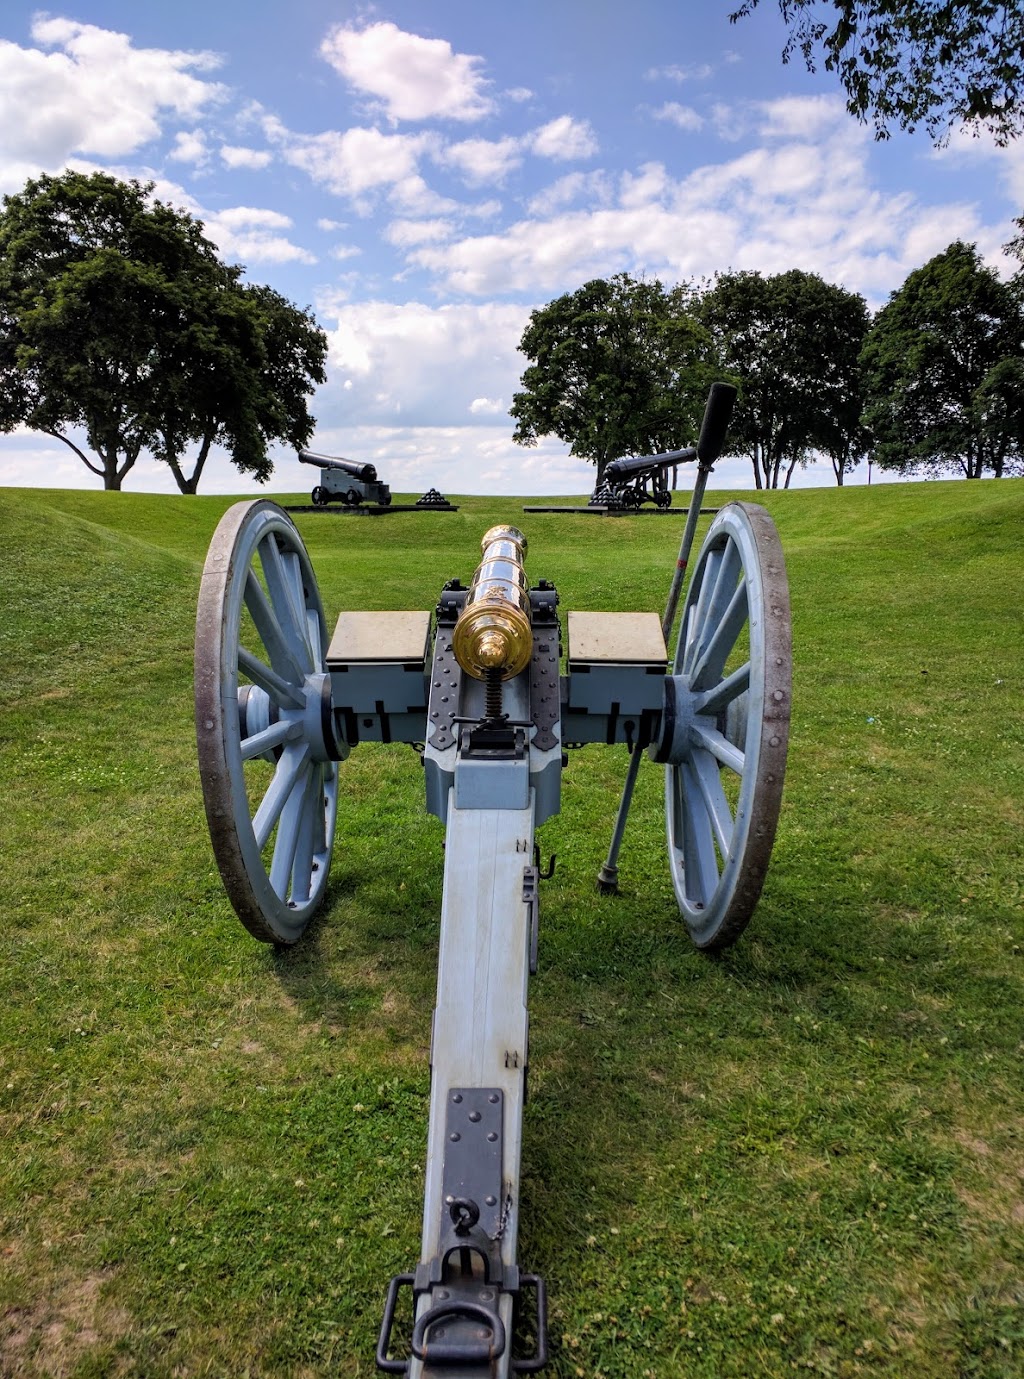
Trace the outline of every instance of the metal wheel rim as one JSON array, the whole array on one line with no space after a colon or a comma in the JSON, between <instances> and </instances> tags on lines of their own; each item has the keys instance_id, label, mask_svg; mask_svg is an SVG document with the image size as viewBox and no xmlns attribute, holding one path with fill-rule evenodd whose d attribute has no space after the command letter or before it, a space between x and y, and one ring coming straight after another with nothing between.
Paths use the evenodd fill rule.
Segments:
<instances>
[{"instance_id":1,"label":"metal wheel rim","mask_svg":"<svg viewBox=\"0 0 1024 1379\"><path fill-rule=\"evenodd\" d=\"M692 722L685 758L666 767L666 817L669 859L676 899L693 941L701 948L721 948L735 941L748 922L760 896L777 827L787 756L791 693L791 637L788 587L781 545L772 517L757 504L734 503L720 510L702 546L684 605L673 670L688 724ZM741 669L725 677L715 664L734 648L744 627L749 628L748 686L744 692ZM721 785L722 771L733 771L741 782L734 812ZM731 733L743 743L728 741L716 726L732 704L738 721ZM745 587L746 614L735 607ZM738 771L732 746L743 755Z\"/></svg>"},{"instance_id":2,"label":"metal wheel rim","mask_svg":"<svg viewBox=\"0 0 1024 1379\"><path fill-rule=\"evenodd\" d=\"M337 814L338 772L336 762L312 759L314 735L307 725L322 716L319 696L326 671L327 626L312 566L295 526L275 503L259 500L232 506L216 528L203 572L197 614L195 653L195 692L197 743L205 807L216 861L233 907L246 928L261 941L294 944L321 903L327 883ZM261 685L278 707L279 721L242 740L238 700L240 656L246 680ZM273 774L259 802L265 813L250 807L246 764L259 758L256 745L277 756ZM259 618L268 632L256 631L242 648L242 610L259 604L257 562L266 582ZM273 856L268 869L263 852L273 836ZM256 644L263 654L256 663L246 658ZM282 637L276 639L266 608L271 610ZM256 835L256 823L263 834L273 818L263 846ZM269 579L264 557L273 564Z\"/></svg>"}]
</instances>

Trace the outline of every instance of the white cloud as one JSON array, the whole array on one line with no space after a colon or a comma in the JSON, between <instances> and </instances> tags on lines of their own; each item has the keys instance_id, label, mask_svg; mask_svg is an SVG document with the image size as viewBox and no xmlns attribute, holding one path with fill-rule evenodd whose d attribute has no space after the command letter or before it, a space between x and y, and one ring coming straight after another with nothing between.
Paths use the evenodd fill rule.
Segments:
<instances>
[{"instance_id":1,"label":"white cloud","mask_svg":"<svg viewBox=\"0 0 1024 1379\"><path fill-rule=\"evenodd\" d=\"M651 68L645 74L645 79L650 81L669 80L678 83L694 80L705 80L713 74L713 68L707 64L691 65L686 67L674 64L662 67Z\"/></svg>"},{"instance_id":2,"label":"white cloud","mask_svg":"<svg viewBox=\"0 0 1024 1379\"><path fill-rule=\"evenodd\" d=\"M310 264L317 262L315 255L290 241L285 235L276 232L290 229L293 223L287 215L269 209L240 206L226 209L204 216L207 234L224 256L246 263L276 263L299 262Z\"/></svg>"},{"instance_id":3,"label":"white cloud","mask_svg":"<svg viewBox=\"0 0 1024 1379\"><path fill-rule=\"evenodd\" d=\"M451 221L441 218L422 220L398 219L390 223L385 232L386 239L397 247L404 248L419 244L443 241L450 238L454 228Z\"/></svg>"},{"instance_id":4,"label":"white cloud","mask_svg":"<svg viewBox=\"0 0 1024 1379\"><path fill-rule=\"evenodd\" d=\"M401 214L412 217L442 216L459 210L457 203L433 191L419 174L411 174L395 183L389 191L389 201Z\"/></svg>"},{"instance_id":5,"label":"white cloud","mask_svg":"<svg viewBox=\"0 0 1024 1379\"><path fill-rule=\"evenodd\" d=\"M268 166L273 160L273 154L268 150L259 150L243 146L221 145L219 152L221 158L227 167L234 169L241 169L259 170Z\"/></svg>"},{"instance_id":6,"label":"white cloud","mask_svg":"<svg viewBox=\"0 0 1024 1379\"><path fill-rule=\"evenodd\" d=\"M223 86L191 75L216 69L220 61L213 53L134 48L128 35L64 19L37 18L31 28L32 39L41 47L23 48L12 42L0 40L0 164L29 165L37 176L40 170L58 171L74 153L117 158L134 152L160 135L162 117L169 112L181 119L193 119L226 94Z\"/></svg>"},{"instance_id":7,"label":"white cloud","mask_svg":"<svg viewBox=\"0 0 1024 1379\"><path fill-rule=\"evenodd\" d=\"M524 103L534 98L534 93L531 89L524 87L515 87L507 90L503 93L506 98L516 103Z\"/></svg>"},{"instance_id":8,"label":"white cloud","mask_svg":"<svg viewBox=\"0 0 1024 1379\"><path fill-rule=\"evenodd\" d=\"M830 129L850 126L850 119L843 101L837 96L822 95L810 97L786 97L759 103L756 108L764 114L759 133L762 137L818 139Z\"/></svg>"},{"instance_id":9,"label":"white cloud","mask_svg":"<svg viewBox=\"0 0 1024 1379\"><path fill-rule=\"evenodd\" d=\"M168 153L168 159L201 165L208 161L209 153L205 133L199 129L187 132L181 130L177 135L174 144Z\"/></svg>"},{"instance_id":10,"label":"white cloud","mask_svg":"<svg viewBox=\"0 0 1024 1379\"><path fill-rule=\"evenodd\" d=\"M475 400L509 397L516 388L525 363L517 348L529 316L529 307L490 303L435 307L415 301L399 305L378 301L337 304L337 328L330 333L329 372L331 381L317 396L313 410L328 424L343 415L379 425L462 425Z\"/></svg>"},{"instance_id":11,"label":"white cloud","mask_svg":"<svg viewBox=\"0 0 1024 1379\"><path fill-rule=\"evenodd\" d=\"M363 251L359 246L340 244L333 247L330 251L330 256L337 261L343 261L361 255Z\"/></svg>"},{"instance_id":12,"label":"white cloud","mask_svg":"<svg viewBox=\"0 0 1024 1379\"><path fill-rule=\"evenodd\" d=\"M704 126L704 119L694 108L673 101L666 103L652 112L655 119L671 123L686 131L698 131Z\"/></svg>"},{"instance_id":13,"label":"white cloud","mask_svg":"<svg viewBox=\"0 0 1024 1379\"><path fill-rule=\"evenodd\" d=\"M589 158L597 153L599 148L595 134L588 121L578 120L568 115L563 115L551 121L533 132L529 139L529 148L539 156L561 161Z\"/></svg>"},{"instance_id":14,"label":"white cloud","mask_svg":"<svg viewBox=\"0 0 1024 1379\"><path fill-rule=\"evenodd\" d=\"M617 271L643 272L674 282L729 269L753 268L776 273L797 266L858 290L877 302L902 281L906 273L957 236L977 240L980 228L975 208L958 202L939 207L923 205L908 194L888 195L874 188L868 169L869 135L848 120L827 122L814 98L809 109L761 110L772 130L809 128L817 116L819 140L777 136L725 163L707 165L675 179L662 164L650 163L622 176L616 199L576 210L565 209L578 185L570 183L548 199L532 203L530 216L495 233L473 235L444 244L422 244L409 250L410 263L433 273L445 289L484 297L515 292L542 298ZM504 395L481 388L482 396Z\"/></svg>"},{"instance_id":15,"label":"white cloud","mask_svg":"<svg viewBox=\"0 0 1024 1379\"><path fill-rule=\"evenodd\" d=\"M483 397L478 397L471 402L468 410L473 416L507 414L507 405L502 398L494 399Z\"/></svg>"},{"instance_id":16,"label":"white cloud","mask_svg":"<svg viewBox=\"0 0 1024 1379\"><path fill-rule=\"evenodd\" d=\"M328 131L312 136L292 134L276 122L267 122L268 135L281 146L282 155L286 161L308 173L312 179L337 194L359 200L368 194L406 181L416 176L420 156L436 146L435 136L427 133L412 135L386 134L376 129L355 127L342 132Z\"/></svg>"},{"instance_id":17,"label":"white cloud","mask_svg":"<svg viewBox=\"0 0 1024 1379\"><path fill-rule=\"evenodd\" d=\"M318 229L327 232L334 232L348 228L347 222L342 222L327 218L319 218L316 223Z\"/></svg>"},{"instance_id":18,"label":"white cloud","mask_svg":"<svg viewBox=\"0 0 1024 1379\"><path fill-rule=\"evenodd\" d=\"M606 173L600 171L591 173L575 172L567 174L539 192L528 203L528 213L534 217L544 217L573 203L589 197L593 203L603 204L611 198L612 192L611 183Z\"/></svg>"},{"instance_id":19,"label":"white cloud","mask_svg":"<svg viewBox=\"0 0 1024 1379\"><path fill-rule=\"evenodd\" d=\"M447 40L425 38L399 29L393 22L377 22L360 29L339 25L331 30L321 44L321 55L357 90L379 100L388 119L414 121L437 119L473 121L492 112L493 100L484 92L487 84L480 71L482 58L455 53Z\"/></svg>"},{"instance_id":20,"label":"white cloud","mask_svg":"<svg viewBox=\"0 0 1024 1379\"><path fill-rule=\"evenodd\" d=\"M472 139L448 145L441 156L442 163L457 169L469 185L479 185L491 182L499 183L513 170L522 164L521 141L513 137L506 137L498 140Z\"/></svg>"}]
</instances>

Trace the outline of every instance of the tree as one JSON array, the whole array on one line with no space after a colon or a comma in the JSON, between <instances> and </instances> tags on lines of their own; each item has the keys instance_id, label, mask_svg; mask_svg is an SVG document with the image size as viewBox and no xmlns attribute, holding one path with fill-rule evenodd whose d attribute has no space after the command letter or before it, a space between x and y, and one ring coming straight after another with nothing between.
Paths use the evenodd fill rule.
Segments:
<instances>
[{"instance_id":1,"label":"tree","mask_svg":"<svg viewBox=\"0 0 1024 1379\"><path fill-rule=\"evenodd\" d=\"M876 317L862 354L867 402L863 419L874 435L874 458L881 466L906 473L960 472L967 478L1021 472L1024 467L1024 317L1018 292L983 264L974 245L956 242L910 275Z\"/></svg>"},{"instance_id":2,"label":"tree","mask_svg":"<svg viewBox=\"0 0 1024 1379\"><path fill-rule=\"evenodd\" d=\"M799 269L770 277L751 270L719 275L700 303L699 315L710 333L722 366L739 380L739 398L730 433L732 446L752 459L756 488L778 488L781 476L787 488L795 469L814 449L830 456L838 485L867 449L860 421L861 404L858 360L868 327L868 310L862 297Z\"/></svg>"},{"instance_id":3,"label":"tree","mask_svg":"<svg viewBox=\"0 0 1024 1379\"><path fill-rule=\"evenodd\" d=\"M513 438L519 445L535 445L541 436L552 434L570 444L570 453L593 461L597 467L596 487L601 487L607 462L623 456L665 452L686 445L698 429L706 392L714 376L707 334L692 315L692 291L682 286L666 291L658 281L638 280L623 272L607 280L594 280L534 311L518 347L531 362L520 379L524 390L515 394L510 413L517 423Z\"/></svg>"},{"instance_id":4,"label":"tree","mask_svg":"<svg viewBox=\"0 0 1024 1379\"><path fill-rule=\"evenodd\" d=\"M22 424L63 441L108 489L118 489L145 448L168 463L182 492L194 492L212 444L225 444L237 468L264 480L273 469L266 446L275 439L301 446L313 431L305 398L323 378L326 339L313 320L270 290L240 283L242 269L221 263L197 219L151 199L152 185L119 181L107 175L70 172L29 181L21 194L5 197L0 218L0 432ZM185 449L199 445L191 474L185 474ZM82 428L91 455L68 433Z\"/></svg>"},{"instance_id":5,"label":"tree","mask_svg":"<svg viewBox=\"0 0 1024 1379\"><path fill-rule=\"evenodd\" d=\"M876 138L888 138L891 125L911 132L922 124L932 138L942 141L956 122L988 131L1003 146L1024 129L1024 10L1017 0L972 0L968 3L936 0L779 0L780 13L790 32L782 55L785 63L798 51L812 73L823 56L825 69L837 73L847 96L847 109L861 121L873 118ZM729 17L733 23L751 14L761 0L747 0Z\"/></svg>"}]
</instances>

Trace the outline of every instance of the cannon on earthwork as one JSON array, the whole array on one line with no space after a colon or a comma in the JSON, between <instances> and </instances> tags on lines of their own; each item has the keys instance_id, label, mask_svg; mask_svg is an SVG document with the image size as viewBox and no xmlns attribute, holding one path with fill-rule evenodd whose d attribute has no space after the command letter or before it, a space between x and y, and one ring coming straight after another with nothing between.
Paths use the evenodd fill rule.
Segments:
<instances>
[{"instance_id":1,"label":"cannon on earthwork","mask_svg":"<svg viewBox=\"0 0 1024 1379\"><path fill-rule=\"evenodd\" d=\"M198 753L212 845L228 895L242 923L260 940L285 945L296 943L325 897L348 754L366 742L406 742L421 752L427 808L446 830L437 991L431 1031L431 1086L421 1248L416 1267L390 1281L377 1350L379 1368L415 1379L503 1379L540 1370L548 1358L545 1284L519 1263L520 1165L528 1045L527 986L538 960L540 866L534 830L558 811L566 749L589 743L630 748L626 785L599 887L611 891L636 772L644 754L664 766L668 860L679 911L697 947L712 950L734 942L749 920L761 892L778 819L788 739L791 657L787 580L778 535L766 510L743 502L722 507L711 524L677 614L706 479L722 448L735 390L715 384L695 450L696 481L664 612L569 612L564 620L566 669L560 674L563 631L554 584L526 578L527 539L516 527L496 526L483 535L481 560L468 586L448 578L433 610L341 613L331 636L304 543L285 512L264 499L233 506L217 527L203 573L197 619L195 688ZM525 1299L537 1340L517 1355L516 1314ZM405 1329L395 1321L402 1290L411 1291L412 1321Z\"/></svg>"},{"instance_id":2,"label":"cannon on earthwork","mask_svg":"<svg viewBox=\"0 0 1024 1379\"><path fill-rule=\"evenodd\" d=\"M318 466L321 472L320 482L311 491L311 501L316 506L325 506L335 499L348 507L355 507L365 502L386 506L391 505L391 492L388 484L378 481L376 468L373 464L322 455L306 450L298 450L298 459L303 463Z\"/></svg>"},{"instance_id":3,"label":"cannon on earthwork","mask_svg":"<svg viewBox=\"0 0 1024 1379\"><path fill-rule=\"evenodd\" d=\"M595 490L588 505L622 510L632 508L638 509L647 501L662 509L670 507L674 480L670 484L669 471L675 471L679 464L696 459L696 449L689 447L656 455L623 457L609 462L604 471L602 482Z\"/></svg>"}]
</instances>

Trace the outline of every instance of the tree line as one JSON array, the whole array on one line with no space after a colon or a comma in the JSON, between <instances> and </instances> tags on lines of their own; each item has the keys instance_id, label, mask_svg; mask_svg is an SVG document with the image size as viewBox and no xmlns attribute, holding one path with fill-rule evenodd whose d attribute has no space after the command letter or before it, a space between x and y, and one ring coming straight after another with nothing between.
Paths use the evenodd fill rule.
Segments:
<instances>
[{"instance_id":1,"label":"tree line","mask_svg":"<svg viewBox=\"0 0 1024 1379\"><path fill-rule=\"evenodd\" d=\"M587 283L533 312L519 347L529 362L511 406L515 441L528 446L551 434L570 444L571 453L595 462L599 488L608 462L623 455L653 454L676 448L695 435L709 383L718 377L734 382L740 393L730 435L733 452L750 457L756 488L788 487L796 469L820 455L828 458L838 485L865 458L894 473L982 477L1024 473L1024 216L1008 249L1023 267L1006 283L982 261L975 246L957 241L911 274L873 317L863 297L799 269L768 276L756 271L724 272L708 283L672 286L624 274Z\"/></svg>"}]
</instances>

